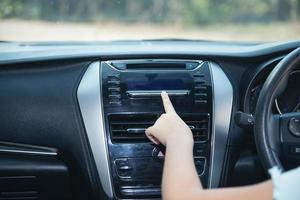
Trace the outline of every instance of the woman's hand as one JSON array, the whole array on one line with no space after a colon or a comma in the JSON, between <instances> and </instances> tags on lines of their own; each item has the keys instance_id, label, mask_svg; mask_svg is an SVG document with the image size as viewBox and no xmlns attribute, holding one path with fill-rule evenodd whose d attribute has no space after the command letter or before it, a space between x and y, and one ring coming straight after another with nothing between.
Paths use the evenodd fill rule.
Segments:
<instances>
[{"instance_id":1,"label":"woman's hand","mask_svg":"<svg viewBox=\"0 0 300 200\"><path fill-rule=\"evenodd\" d=\"M160 116L157 120L154 125L148 128L145 133L150 140L156 144L162 143L162 144L166 146L170 143L178 144L193 145L193 136L191 131L187 125L185 123L177 114L171 102L167 93L163 91L161 94L162 99L164 108L165 109L165 113Z\"/></svg>"}]
</instances>

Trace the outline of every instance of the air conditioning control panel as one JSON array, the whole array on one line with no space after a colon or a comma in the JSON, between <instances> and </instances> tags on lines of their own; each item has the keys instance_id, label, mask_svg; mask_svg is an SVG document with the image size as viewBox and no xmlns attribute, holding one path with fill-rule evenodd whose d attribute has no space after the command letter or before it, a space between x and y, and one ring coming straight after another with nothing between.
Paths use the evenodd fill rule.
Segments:
<instances>
[{"instance_id":1,"label":"air conditioning control panel","mask_svg":"<svg viewBox=\"0 0 300 200\"><path fill-rule=\"evenodd\" d=\"M176 110L180 117L185 121L192 131L195 143L194 146L194 154L195 166L204 186L207 186L209 170L210 169L212 109L212 88L210 70L210 66L208 62L188 60L189 61L177 60L128 60L124 61L110 61L102 62L101 67L102 91L105 128L107 133L106 137L108 146L112 183L115 196L120 199L155 198L160 197L160 188L164 158L164 147L155 145L148 140L145 135L145 131L149 126L153 125L156 120L164 111L160 95L163 90L168 92Z\"/></svg>"}]
</instances>

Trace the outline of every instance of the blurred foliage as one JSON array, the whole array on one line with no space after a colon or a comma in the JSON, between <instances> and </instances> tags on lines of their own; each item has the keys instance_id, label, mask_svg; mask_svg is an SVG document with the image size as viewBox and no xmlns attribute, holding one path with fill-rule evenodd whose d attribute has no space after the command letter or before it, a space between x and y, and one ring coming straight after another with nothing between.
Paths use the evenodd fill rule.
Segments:
<instances>
[{"instance_id":1,"label":"blurred foliage","mask_svg":"<svg viewBox=\"0 0 300 200\"><path fill-rule=\"evenodd\" d=\"M98 21L130 23L173 23L195 25L219 23L250 23L255 22L264 23L268 22L292 20L299 20L300 10L300 0L0 0L0 19L11 18L16 18L36 20L59 21Z\"/></svg>"}]
</instances>

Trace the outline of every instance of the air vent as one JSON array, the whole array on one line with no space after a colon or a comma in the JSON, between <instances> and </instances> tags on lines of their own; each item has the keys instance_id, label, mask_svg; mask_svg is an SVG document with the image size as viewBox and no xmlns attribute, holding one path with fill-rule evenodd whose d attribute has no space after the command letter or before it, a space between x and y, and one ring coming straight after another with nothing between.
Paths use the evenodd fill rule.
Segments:
<instances>
[{"instance_id":1,"label":"air vent","mask_svg":"<svg viewBox=\"0 0 300 200\"><path fill-rule=\"evenodd\" d=\"M134 115L109 115L109 121L111 137L112 141L118 143L126 143L145 142L149 142L145 135L145 130L149 127L153 125L156 120L159 116L155 115L134 114ZM192 131L194 136L194 141L202 143L207 142L209 135L209 114L204 114L202 115L185 115L180 117L185 121Z\"/></svg>"},{"instance_id":2,"label":"air vent","mask_svg":"<svg viewBox=\"0 0 300 200\"><path fill-rule=\"evenodd\" d=\"M164 70L172 69L183 70L192 70L199 66L199 62L191 61L164 61L154 60L142 61L135 60L131 61L116 61L111 63L113 66L120 70L126 70L124 69L130 70L134 69L135 70L143 70L147 69Z\"/></svg>"},{"instance_id":3,"label":"air vent","mask_svg":"<svg viewBox=\"0 0 300 200\"><path fill-rule=\"evenodd\" d=\"M39 199L39 195L37 191L23 191L19 192L1 192L0 195L0 200L37 200Z\"/></svg>"},{"instance_id":4,"label":"air vent","mask_svg":"<svg viewBox=\"0 0 300 200\"><path fill-rule=\"evenodd\" d=\"M110 127L111 137L114 142L148 142L148 140L145 135L145 130L149 127L154 124L154 123L158 117L157 115L145 115L138 114L134 115L112 115L109 117Z\"/></svg>"},{"instance_id":5,"label":"air vent","mask_svg":"<svg viewBox=\"0 0 300 200\"><path fill-rule=\"evenodd\" d=\"M31 199L38 199L39 195L37 191L37 180L36 176L6 176L4 177L0 177L0 200L5 199L16 199L20 200Z\"/></svg>"},{"instance_id":6,"label":"air vent","mask_svg":"<svg viewBox=\"0 0 300 200\"><path fill-rule=\"evenodd\" d=\"M207 90L208 90L205 78L205 75L201 73L197 73L199 74L194 74L194 92L195 90L194 97L194 101L195 105L205 105L209 102L207 102L207 97L208 95Z\"/></svg>"},{"instance_id":7,"label":"air vent","mask_svg":"<svg viewBox=\"0 0 300 200\"><path fill-rule=\"evenodd\" d=\"M209 137L209 116L208 114L204 114L202 115L189 115L181 116L181 117L189 127L191 130L193 134L194 140L194 142L199 143L204 143L208 141Z\"/></svg>"}]
</instances>

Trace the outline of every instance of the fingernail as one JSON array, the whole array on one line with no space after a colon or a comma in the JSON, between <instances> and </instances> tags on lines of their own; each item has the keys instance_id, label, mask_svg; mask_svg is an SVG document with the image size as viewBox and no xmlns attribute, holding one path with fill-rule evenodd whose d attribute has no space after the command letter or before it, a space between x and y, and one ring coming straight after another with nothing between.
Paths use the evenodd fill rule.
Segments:
<instances>
[{"instance_id":1,"label":"fingernail","mask_svg":"<svg viewBox=\"0 0 300 200\"><path fill-rule=\"evenodd\" d=\"M166 94L166 91L162 91L162 94Z\"/></svg>"}]
</instances>

